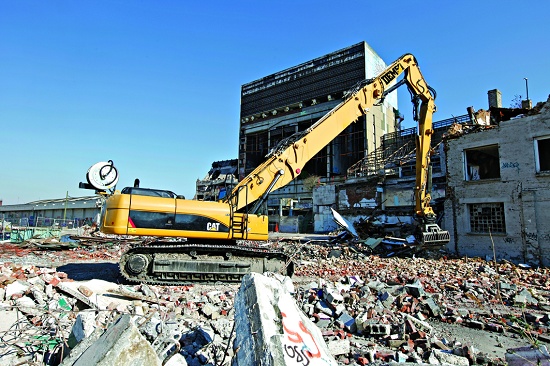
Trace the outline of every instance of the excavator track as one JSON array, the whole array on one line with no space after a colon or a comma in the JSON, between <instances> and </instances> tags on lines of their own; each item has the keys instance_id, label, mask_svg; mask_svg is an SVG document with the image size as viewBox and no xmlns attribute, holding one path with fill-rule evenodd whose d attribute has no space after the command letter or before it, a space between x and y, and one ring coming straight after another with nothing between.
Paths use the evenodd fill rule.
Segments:
<instances>
[{"instance_id":1,"label":"excavator track","mask_svg":"<svg viewBox=\"0 0 550 366\"><path fill-rule=\"evenodd\" d=\"M145 246L137 246L130 249L122 255L119 264L122 275L129 281L160 285L182 285L195 283L240 282L243 276L251 272L277 272L289 276L293 275L294 267L287 255L280 251L263 248L250 247L237 245L225 245L192 243L178 244L167 242L155 242Z\"/></svg>"}]
</instances>

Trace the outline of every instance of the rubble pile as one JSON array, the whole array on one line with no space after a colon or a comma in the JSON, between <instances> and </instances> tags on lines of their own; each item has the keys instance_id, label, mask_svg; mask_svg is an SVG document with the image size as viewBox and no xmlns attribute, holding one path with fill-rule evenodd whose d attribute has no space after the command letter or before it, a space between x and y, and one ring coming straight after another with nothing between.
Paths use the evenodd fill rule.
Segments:
<instances>
[{"instance_id":1,"label":"rubble pile","mask_svg":"<svg viewBox=\"0 0 550 366\"><path fill-rule=\"evenodd\" d=\"M354 246L294 241L279 241L272 244L291 253L296 265L290 293L305 318L317 326L331 356L341 365L384 364L398 362L462 365L475 364L514 365L513 357L534 360L550 360L545 344L550 343L550 273L548 269L521 267L505 261L496 263L474 258L450 258L439 252L425 252L424 257L388 258L364 254ZM73 281L68 274L50 267L27 264L36 261L43 263L57 256L73 256L72 263L86 262L92 253L112 253L115 258L123 243L100 248L56 251L37 250L21 255L4 253L0 265L0 365L30 364L67 365L101 364L124 365L130 361L147 360L147 364L186 365L233 365L239 351L235 341L237 319L253 314L255 307L245 306L237 313L235 307L237 297L249 302L252 297L240 293L241 285L218 284L214 285L199 284L184 286L121 285L101 280ZM293 319L297 325L286 324L289 343L302 339L309 345L309 338L294 336L302 330L298 318ZM289 310L283 293L270 295L266 286L259 285L267 294L258 293L256 297L266 300L273 295L278 307ZM469 332L483 333L487 338L474 339ZM269 324L259 307L257 318ZM287 352L287 356L297 360L300 354ZM249 326L252 335L259 323L255 322ZM307 357L317 353L301 353L304 363ZM489 352L485 339L494 343ZM131 356L126 349L137 350Z\"/></svg>"},{"instance_id":2,"label":"rubble pile","mask_svg":"<svg viewBox=\"0 0 550 366\"><path fill-rule=\"evenodd\" d=\"M395 237L404 238L415 233L417 229L415 225L409 223L396 221L392 222L387 215L386 216L381 210L376 216L372 215L365 219L360 218L359 220L353 223L353 225L360 238L383 238L388 236Z\"/></svg>"},{"instance_id":3,"label":"rubble pile","mask_svg":"<svg viewBox=\"0 0 550 366\"><path fill-rule=\"evenodd\" d=\"M435 331L443 324L452 324L493 333L495 337L504 335L526 340L527 345L544 342L550 343L548 328L550 324L550 272L546 269L523 269L505 261L496 264L479 259L452 259L443 257L438 260L419 258L383 258L372 256L365 260L351 259L356 256L344 250L337 259L329 256L334 253L323 246L322 250L307 248L308 254L319 253L298 266L295 275L301 283L296 295L304 311L322 330L329 347L333 346L333 355L340 355L339 362L345 364L354 360L362 364L373 362L430 362L430 358L438 357L440 351L467 358L466 364L487 363L504 364L504 359L492 357L476 350L477 345L456 341L451 333L445 336Z\"/></svg>"},{"instance_id":4,"label":"rubble pile","mask_svg":"<svg viewBox=\"0 0 550 366\"><path fill-rule=\"evenodd\" d=\"M65 273L49 268L42 268L29 265L20 266L8 262L1 264L0 287L0 315L2 319L0 330L0 365L31 364L65 365L82 364L101 364L85 351L101 340L101 350L117 348L113 338L105 337L106 331L116 324L120 329L116 338L134 338L140 341L131 348L142 349L147 344L158 363L171 362L175 365L229 364L232 354L230 343L233 327L233 301L239 285L161 286L137 285L133 286L123 286L100 280L77 282L70 280ZM119 363L112 361L117 358L110 352L108 365L127 364L121 355ZM138 359L144 355L135 354L132 358ZM87 345L78 349L81 342ZM123 322L121 316L129 316Z\"/></svg>"},{"instance_id":5,"label":"rubble pile","mask_svg":"<svg viewBox=\"0 0 550 366\"><path fill-rule=\"evenodd\" d=\"M368 255L376 255L386 257L390 257L397 256L404 257L430 250L441 248L446 242L445 240L432 240L428 243L418 240L417 235L420 229L418 222L409 222L403 221L397 216L391 216L386 214L382 209L377 208L366 218L360 218L356 221L352 223L345 218L333 209L331 211L335 222L339 228L337 231L330 233L330 243L350 248L358 252Z\"/></svg>"},{"instance_id":6,"label":"rubble pile","mask_svg":"<svg viewBox=\"0 0 550 366\"><path fill-rule=\"evenodd\" d=\"M113 241L84 246L51 241L47 243L43 241L39 245L35 245L32 241L26 241L21 243L3 243L0 255L0 260L18 263L31 263L42 266L60 266L66 263L86 261L93 262L117 262L120 258L121 254L126 251L130 244L122 242Z\"/></svg>"}]
</instances>

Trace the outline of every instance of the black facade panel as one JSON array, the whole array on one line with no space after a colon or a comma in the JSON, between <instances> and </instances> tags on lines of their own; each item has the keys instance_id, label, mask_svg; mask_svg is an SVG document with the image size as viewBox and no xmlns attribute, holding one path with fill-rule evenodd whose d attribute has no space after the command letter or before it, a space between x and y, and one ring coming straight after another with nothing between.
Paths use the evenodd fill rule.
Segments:
<instances>
[{"instance_id":1,"label":"black facade panel","mask_svg":"<svg viewBox=\"0 0 550 366\"><path fill-rule=\"evenodd\" d=\"M258 113L268 111L321 97L325 97L330 94L337 94L349 90L358 82L365 78L365 43L360 43L345 49L319 58L244 85L241 90L241 117L249 116Z\"/></svg>"}]
</instances>

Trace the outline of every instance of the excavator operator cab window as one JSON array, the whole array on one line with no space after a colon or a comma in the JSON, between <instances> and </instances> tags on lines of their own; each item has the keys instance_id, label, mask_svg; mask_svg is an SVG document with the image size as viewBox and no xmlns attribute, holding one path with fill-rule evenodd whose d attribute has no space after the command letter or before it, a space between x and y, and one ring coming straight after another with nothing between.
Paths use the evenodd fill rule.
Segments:
<instances>
[{"instance_id":1,"label":"excavator operator cab window","mask_svg":"<svg viewBox=\"0 0 550 366\"><path fill-rule=\"evenodd\" d=\"M133 187L126 187L122 189L121 193L124 194L138 195L155 197L168 198L176 198L177 196L176 194L170 191L164 190L153 189Z\"/></svg>"}]
</instances>

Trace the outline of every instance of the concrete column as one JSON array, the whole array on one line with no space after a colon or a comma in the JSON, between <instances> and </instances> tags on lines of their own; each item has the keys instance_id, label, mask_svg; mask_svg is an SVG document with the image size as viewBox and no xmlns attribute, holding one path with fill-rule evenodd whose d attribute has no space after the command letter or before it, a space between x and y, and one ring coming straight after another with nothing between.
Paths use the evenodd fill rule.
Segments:
<instances>
[{"instance_id":1,"label":"concrete column","mask_svg":"<svg viewBox=\"0 0 550 366\"><path fill-rule=\"evenodd\" d=\"M537 225L536 202L537 204L536 195L534 191L525 190L521 192L521 200L520 200L523 230L522 236L524 248L524 260L531 265L543 265Z\"/></svg>"}]
</instances>

